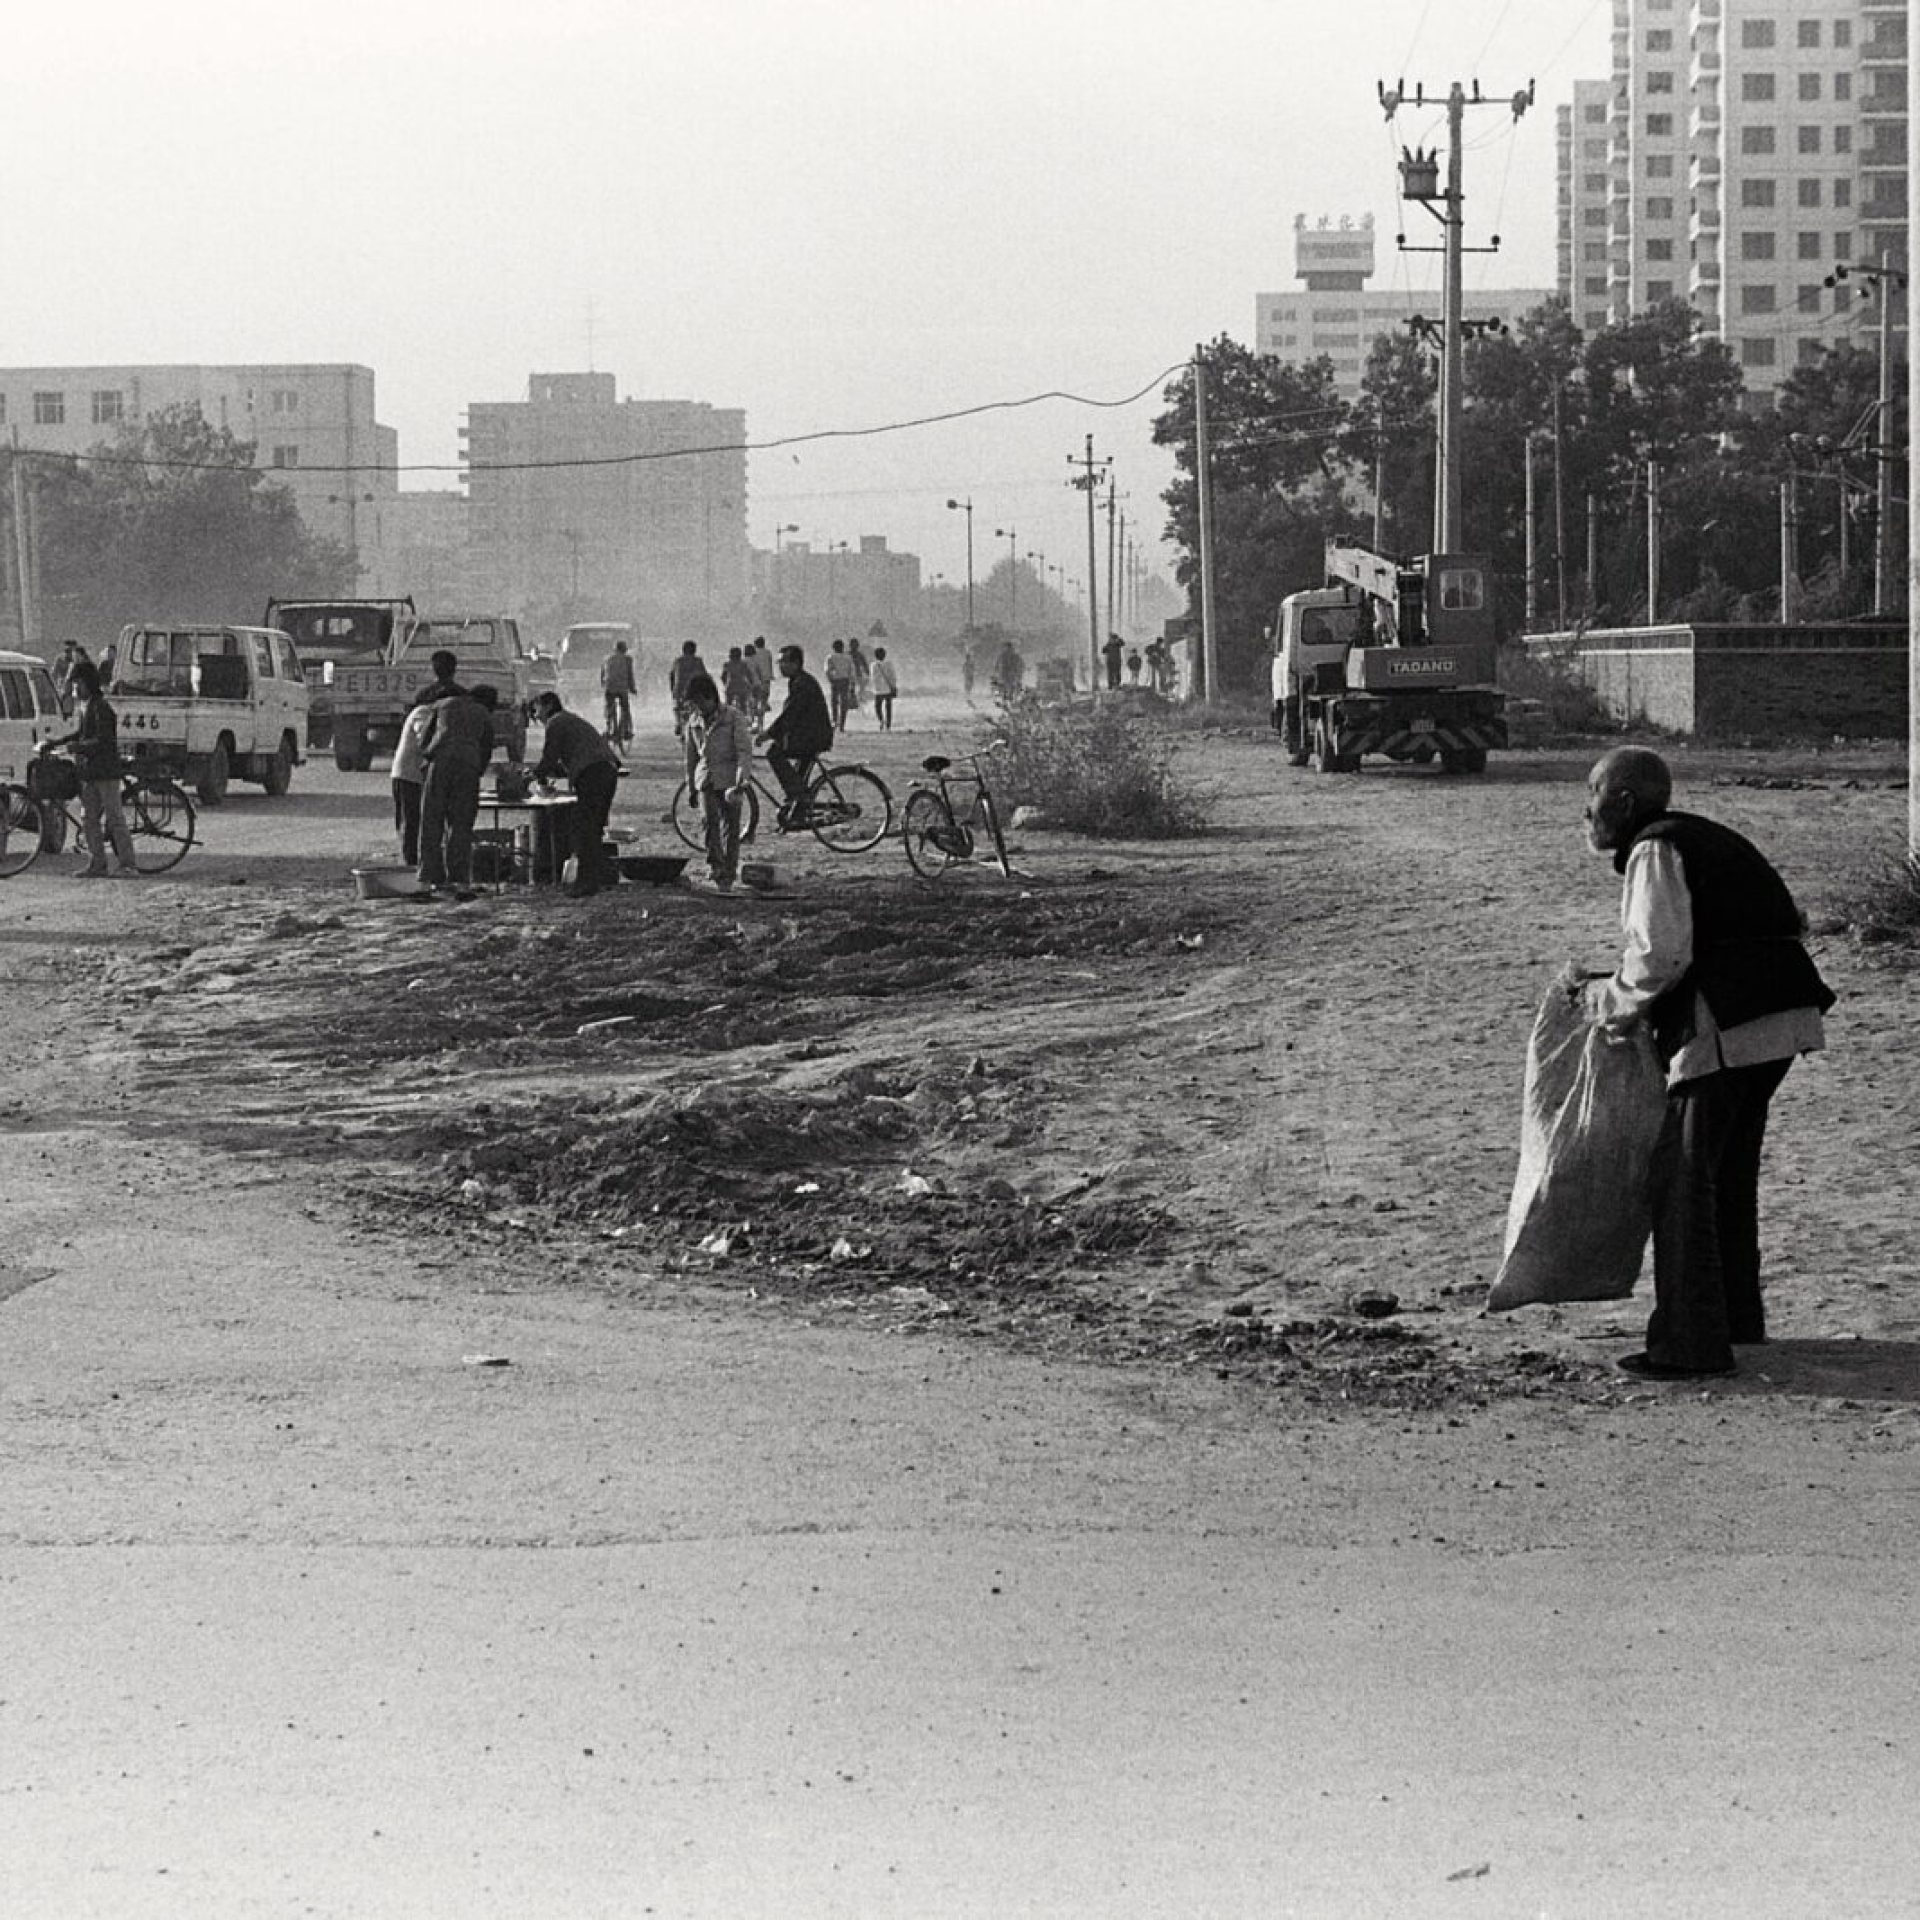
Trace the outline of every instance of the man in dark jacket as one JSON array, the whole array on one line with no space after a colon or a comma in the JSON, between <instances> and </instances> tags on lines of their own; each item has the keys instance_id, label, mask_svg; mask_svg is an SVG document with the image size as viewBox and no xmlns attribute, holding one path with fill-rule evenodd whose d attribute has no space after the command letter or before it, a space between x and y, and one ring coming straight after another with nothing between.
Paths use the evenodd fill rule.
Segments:
<instances>
[{"instance_id":1,"label":"man in dark jacket","mask_svg":"<svg viewBox=\"0 0 1920 1920\"><path fill-rule=\"evenodd\" d=\"M1758 1176L1769 1103L1796 1055L1824 1047L1823 1014L1835 1001L1800 941L1804 923L1787 885L1755 846L1729 827L1670 808L1671 774L1657 753L1629 747L1606 754L1591 770L1586 818L1589 841L1623 875L1623 957L1613 975L1576 987L1598 1024L1619 1033L1645 1021L1668 1071L1668 1109L1654 1158L1652 1181L1655 1299L1644 1351L1621 1359L1622 1368L1643 1378L1687 1378L1733 1371L1733 1346L1765 1341L1757 1221Z\"/></svg>"},{"instance_id":2,"label":"man in dark jacket","mask_svg":"<svg viewBox=\"0 0 1920 1920\"><path fill-rule=\"evenodd\" d=\"M803 808L812 761L831 748L834 737L832 718L820 683L804 669L804 653L798 645L787 645L778 652L778 670L788 683L783 707L758 739L768 745L767 761L788 799L779 823L783 828L796 823Z\"/></svg>"},{"instance_id":3,"label":"man in dark jacket","mask_svg":"<svg viewBox=\"0 0 1920 1920\"><path fill-rule=\"evenodd\" d=\"M70 667L69 684L77 706L77 726L71 734L41 743L40 752L71 743L80 784L87 862L75 871L75 877L104 877L108 874L107 849L111 842L118 877L137 877L134 851L123 808L116 713L102 691L97 670L91 661L81 657Z\"/></svg>"},{"instance_id":4,"label":"man in dark jacket","mask_svg":"<svg viewBox=\"0 0 1920 1920\"><path fill-rule=\"evenodd\" d=\"M619 776L619 759L603 734L582 717L565 709L558 694L548 690L535 698L533 714L544 726L542 757L534 772L540 780L566 776L576 800L571 811L576 876L567 891L575 898L589 897L599 890L606 827Z\"/></svg>"},{"instance_id":5,"label":"man in dark jacket","mask_svg":"<svg viewBox=\"0 0 1920 1920\"><path fill-rule=\"evenodd\" d=\"M471 899L471 846L482 772L494 751L493 711L498 693L492 686L478 686L469 694L456 689L435 701L422 748L425 770L421 802L419 879L429 891L442 893L451 885L457 897Z\"/></svg>"}]
</instances>

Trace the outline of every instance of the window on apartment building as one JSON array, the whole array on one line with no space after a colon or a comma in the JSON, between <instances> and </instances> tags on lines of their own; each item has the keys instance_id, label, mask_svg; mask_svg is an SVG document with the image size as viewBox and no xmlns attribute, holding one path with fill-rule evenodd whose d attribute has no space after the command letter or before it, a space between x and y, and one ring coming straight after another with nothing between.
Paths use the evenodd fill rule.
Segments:
<instances>
[{"instance_id":1,"label":"window on apartment building","mask_svg":"<svg viewBox=\"0 0 1920 1920\"><path fill-rule=\"evenodd\" d=\"M1583 226L1605 228L1608 223L1608 210L1604 207L1589 207L1583 210Z\"/></svg>"},{"instance_id":2,"label":"window on apartment building","mask_svg":"<svg viewBox=\"0 0 1920 1920\"><path fill-rule=\"evenodd\" d=\"M33 393L33 418L36 425L54 425L65 424L65 397L63 392L39 390Z\"/></svg>"},{"instance_id":3,"label":"window on apartment building","mask_svg":"<svg viewBox=\"0 0 1920 1920\"><path fill-rule=\"evenodd\" d=\"M1590 242L1583 243L1582 256L1587 263L1605 263L1609 256L1609 248L1606 242ZM0 411L0 419L4 419L4 413Z\"/></svg>"},{"instance_id":4,"label":"window on apartment building","mask_svg":"<svg viewBox=\"0 0 1920 1920\"><path fill-rule=\"evenodd\" d=\"M1770 125L1749 125L1741 128L1741 151L1743 155L1769 155L1775 152L1775 129Z\"/></svg>"},{"instance_id":5,"label":"window on apartment building","mask_svg":"<svg viewBox=\"0 0 1920 1920\"><path fill-rule=\"evenodd\" d=\"M1776 200L1776 182L1770 178L1746 178L1741 183L1741 203L1744 208L1773 208Z\"/></svg>"},{"instance_id":6,"label":"window on apartment building","mask_svg":"<svg viewBox=\"0 0 1920 1920\"><path fill-rule=\"evenodd\" d=\"M1651 239L1646 242L1646 257L1649 262L1671 262L1674 257L1674 242L1669 239Z\"/></svg>"},{"instance_id":7,"label":"window on apartment building","mask_svg":"<svg viewBox=\"0 0 1920 1920\"><path fill-rule=\"evenodd\" d=\"M1608 110L1604 103L1589 103L1583 110L1583 119L1588 124L1605 124Z\"/></svg>"},{"instance_id":8,"label":"window on apartment building","mask_svg":"<svg viewBox=\"0 0 1920 1920\"><path fill-rule=\"evenodd\" d=\"M120 390L94 390L91 395L91 420L95 425L119 423L124 417L124 396Z\"/></svg>"},{"instance_id":9,"label":"window on apartment building","mask_svg":"<svg viewBox=\"0 0 1920 1920\"><path fill-rule=\"evenodd\" d=\"M1670 154L1648 156L1645 163L1644 172L1648 178L1671 178L1674 172L1674 156Z\"/></svg>"},{"instance_id":10,"label":"window on apartment building","mask_svg":"<svg viewBox=\"0 0 1920 1920\"><path fill-rule=\"evenodd\" d=\"M1648 137L1669 137L1673 131L1673 116L1669 113L1650 113L1646 116L1645 130Z\"/></svg>"},{"instance_id":11,"label":"window on apartment building","mask_svg":"<svg viewBox=\"0 0 1920 1920\"><path fill-rule=\"evenodd\" d=\"M292 414L299 410L299 390L287 389L273 389L270 393L270 409L273 414L279 415Z\"/></svg>"},{"instance_id":12,"label":"window on apartment building","mask_svg":"<svg viewBox=\"0 0 1920 1920\"><path fill-rule=\"evenodd\" d=\"M1833 150L1836 155L1845 155L1851 153L1853 141L1853 129L1849 126L1836 126L1833 130Z\"/></svg>"},{"instance_id":13,"label":"window on apartment building","mask_svg":"<svg viewBox=\"0 0 1920 1920\"><path fill-rule=\"evenodd\" d=\"M1746 231L1741 234L1740 255L1743 260L1754 261L1772 261L1775 257L1775 235L1769 231Z\"/></svg>"},{"instance_id":14,"label":"window on apartment building","mask_svg":"<svg viewBox=\"0 0 1920 1920\"><path fill-rule=\"evenodd\" d=\"M1748 19L1741 22L1741 47L1746 50L1764 50L1773 48L1775 44L1775 23L1770 19Z\"/></svg>"},{"instance_id":15,"label":"window on apartment building","mask_svg":"<svg viewBox=\"0 0 1920 1920\"><path fill-rule=\"evenodd\" d=\"M271 464L274 469L287 469L299 467L299 449L297 444L281 444L273 446Z\"/></svg>"},{"instance_id":16,"label":"window on apartment building","mask_svg":"<svg viewBox=\"0 0 1920 1920\"><path fill-rule=\"evenodd\" d=\"M1822 75L1816 71L1800 73L1797 77L1797 97L1802 102L1818 102L1822 96Z\"/></svg>"},{"instance_id":17,"label":"window on apartment building","mask_svg":"<svg viewBox=\"0 0 1920 1920\"><path fill-rule=\"evenodd\" d=\"M1820 341L1803 337L1797 343L1796 358L1799 365L1809 366L1817 363L1825 350Z\"/></svg>"},{"instance_id":18,"label":"window on apartment building","mask_svg":"<svg viewBox=\"0 0 1920 1920\"><path fill-rule=\"evenodd\" d=\"M1846 208L1852 204L1852 181L1840 177L1832 182L1832 205L1836 208Z\"/></svg>"},{"instance_id":19,"label":"window on apartment building","mask_svg":"<svg viewBox=\"0 0 1920 1920\"><path fill-rule=\"evenodd\" d=\"M1848 102L1851 98L1851 73L1839 72L1833 76L1833 99L1837 102ZM1836 23L1836 27L1842 23Z\"/></svg>"},{"instance_id":20,"label":"window on apartment building","mask_svg":"<svg viewBox=\"0 0 1920 1920\"><path fill-rule=\"evenodd\" d=\"M1818 313L1821 302L1820 297L1823 290L1822 285L1815 283L1803 283L1796 288L1796 306L1798 310L1809 313Z\"/></svg>"},{"instance_id":21,"label":"window on apartment building","mask_svg":"<svg viewBox=\"0 0 1920 1920\"><path fill-rule=\"evenodd\" d=\"M1589 139L1583 144L1586 157L1594 159L1603 159L1607 157L1609 144L1607 139Z\"/></svg>"},{"instance_id":22,"label":"window on apartment building","mask_svg":"<svg viewBox=\"0 0 1920 1920\"><path fill-rule=\"evenodd\" d=\"M1775 76L1771 73L1757 72L1743 74L1741 78L1741 99L1750 103L1763 103L1772 102L1776 96Z\"/></svg>"},{"instance_id":23,"label":"window on apartment building","mask_svg":"<svg viewBox=\"0 0 1920 1920\"><path fill-rule=\"evenodd\" d=\"M1853 256L1853 235L1849 230L1835 231L1833 238L1833 248L1834 258L1839 261L1850 261Z\"/></svg>"},{"instance_id":24,"label":"window on apartment building","mask_svg":"<svg viewBox=\"0 0 1920 1920\"><path fill-rule=\"evenodd\" d=\"M1773 339L1747 337L1740 340L1740 361L1743 366L1751 368L1770 368L1776 364L1776 343Z\"/></svg>"},{"instance_id":25,"label":"window on apartment building","mask_svg":"<svg viewBox=\"0 0 1920 1920\"><path fill-rule=\"evenodd\" d=\"M1821 22L1816 19L1801 19L1797 25L1797 45L1802 49L1817 49L1821 43Z\"/></svg>"},{"instance_id":26,"label":"window on apartment building","mask_svg":"<svg viewBox=\"0 0 1920 1920\"><path fill-rule=\"evenodd\" d=\"M1671 196L1659 195L1648 197L1645 203L1645 215L1648 220L1670 221L1674 216L1674 203Z\"/></svg>"},{"instance_id":27,"label":"window on apartment building","mask_svg":"<svg viewBox=\"0 0 1920 1920\"><path fill-rule=\"evenodd\" d=\"M1834 48L1843 50L1851 47L1851 21L1844 19L1833 21L1832 44Z\"/></svg>"},{"instance_id":28,"label":"window on apartment building","mask_svg":"<svg viewBox=\"0 0 1920 1920\"><path fill-rule=\"evenodd\" d=\"M1800 231L1797 236L1797 250L1796 257L1801 260L1818 260L1821 256L1821 234L1817 231Z\"/></svg>"},{"instance_id":29,"label":"window on apartment building","mask_svg":"<svg viewBox=\"0 0 1920 1920\"><path fill-rule=\"evenodd\" d=\"M1671 52L1673 43L1673 34L1670 28L1650 29L1646 36L1646 51L1653 53Z\"/></svg>"},{"instance_id":30,"label":"window on apartment building","mask_svg":"<svg viewBox=\"0 0 1920 1920\"><path fill-rule=\"evenodd\" d=\"M1745 285L1740 290L1740 310L1742 314L1757 315L1770 314L1777 311L1777 290L1772 284L1760 285Z\"/></svg>"},{"instance_id":31,"label":"window on apartment building","mask_svg":"<svg viewBox=\"0 0 1920 1920\"><path fill-rule=\"evenodd\" d=\"M1647 305L1657 305L1673 299L1673 281L1665 279L1650 279L1645 282L1645 299Z\"/></svg>"},{"instance_id":32,"label":"window on apartment building","mask_svg":"<svg viewBox=\"0 0 1920 1920\"><path fill-rule=\"evenodd\" d=\"M1803 209L1820 207L1822 203L1822 182L1817 178L1803 178L1796 183L1797 205Z\"/></svg>"},{"instance_id":33,"label":"window on apartment building","mask_svg":"<svg viewBox=\"0 0 1920 1920\"><path fill-rule=\"evenodd\" d=\"M1650 95L1670 95L1675 92L1674 75L1673 70L1650 70L1646 76L1646 92Z\"/></svg>"},{"instance_id":34,"label":"window on apartment building","mask_svg":"<svg viewBox=\"0 0 1920 1920\"><path fill-rule=\"evenodd\" d=\"M1607 294L1609 287L1609 280L1607 275L1588 275L1583 282L1583 290L1590 296Z\"/></svg>"},{"instance_id":35,"label":"window on apartment building","mask_svg":"<svg viewBox=\"0 0 1920 1920\"><path fill-rule=\"evenodd\" d=\"M1796 137L1797 151L1803 155L1818 155L1822 149L1821 128L1817 125L1802 125L1797 128Z\"/></svg>"},{"instance_id":36,"label":"window on apartment building","mask_svg":"<svg viewBox=\"0 0 1920 1920\"><path fill-rule=\"evenodd\" d=\"M1608 189L1609 181L1606 172L1585 174L1583 186L1585 192L1604 194Z\"/></svg>"}]
</instances>

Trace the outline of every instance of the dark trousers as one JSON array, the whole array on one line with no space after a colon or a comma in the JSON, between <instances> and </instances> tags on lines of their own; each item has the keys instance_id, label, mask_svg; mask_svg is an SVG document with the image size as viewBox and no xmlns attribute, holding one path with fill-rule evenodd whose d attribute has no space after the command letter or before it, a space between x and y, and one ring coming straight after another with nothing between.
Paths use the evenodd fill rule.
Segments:
<instances>
[{"instance_id":1,"label":"dark trousers","mask_svg":"<svg viewBox=\"0 0 1920 1920\"><path fill-rule=\"evenodd\" d=\"M731 883L737 876L742 797L740 793L723 789L708 788L702 790L705 846L710 875L717 881Z\"/></svg>"},{"instance_id":2,"label":"dark trousers","mask_svg":"<svg viewBox=\"0 0 1920 1920\"><path fill-rule=\"evenodd\" d=\"M395 778L392 782L395 828L400 840L402 862L408 866L417 866L419 862L420 830L422 805L422 782Z\"/></svg>"},{"instance_id":3,"label":"dark trousers","mask_svg":"<svg viewBox=\"0 0 1920 1920\"><path fill-rule=\"evenodd\" d=\"M890 694L879 694L874 696L874 705L876 720L882 730L892 730L894 697Z\"/></svg>"},{"instance_id":4,"label":"dark trousers","mask_svg":"<svg viewBox=\"0 0 1920 1920\"><path fill-rule=\"evenodd\" d=\"M419 877L424 886L470 887L472 834L479 803L480 767L472 762L441 757L430 761L422 790Z\"/></svg>"},{"instance_id":5,"label":"dark trousers","mask_svg":"<svg viewBox=\"0 0 1920 1920\"><path fill-rule=\"evenodd\" d=\"M812 769L814 756L790 756L777 746L769 749L766 761L785 794L790 807L797 807L805 800L809 775Z\"/></svg>"},{"instance_id":6,"label":"dark trousers","mask_svg":"<svg viewBox=\"0 0 1920 1920\"><path fill-rule=\"evenodd\" d=\"M830 680L829 689L831 720L836 732L845 728L849 714L852 691L852 682Z\"/></svg>"},{"instance_id":7,"label":"dark trousers","mask_svg":"<svg viewBox=\"0 0 1920 1920\"><path fill-rule=\"evenodd\" d=\"M572 812L573 847L576 864L575 885L584 890L595 890L600 884L605 833L618 779L615 768L602 764L585 767L571 779L575 800Z\"/></svg>"},{"instance_id":8,"label":"dark trousers","mask_svg":"<svg viewBox=\"0 0 1920 1920\"><path fill-rule=\"evenodd\" d=\"M1731 1367L1733 1343L1754 1343L1765 1337L1757 1217L1759 1169L1770 1101L1792 1063L1784 1059L1712 1074L1672 1089L1652 1171L1656 1303L1647 1329L1646 1350L1655 1361L1692 1368Z\"/></svg>"}]
</instances>

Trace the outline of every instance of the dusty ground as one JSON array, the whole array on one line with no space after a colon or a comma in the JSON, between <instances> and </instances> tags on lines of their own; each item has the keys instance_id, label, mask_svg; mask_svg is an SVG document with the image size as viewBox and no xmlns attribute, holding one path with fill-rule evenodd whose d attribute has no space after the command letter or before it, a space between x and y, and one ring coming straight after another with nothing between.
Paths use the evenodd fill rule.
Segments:
<instances>
[{"instance_id":1,"label":"dusty ground","mask_svg":"<svg viewBox=\"0 0 1920 1920\"><path fill-rule=\"evenodd\" d=\"M1029 834L1017 884L975 873L929 893L891 846L852 861L783 841L779 895L729 899L630 888L580 908L543 895L437 908L355 902L342 869L380 844L379 783L305 769L291 802L235 801L173 882L90 889L38 872L0 891L8 1003L42 1034L1 1093L0 1327L13 1337L0 1565L17 1647L83 1647L82 1673L12 1684L0 1837L36 1852L36 1912L626 1913L645 1884L666 1912L1789 1913L1895 1913L1916 1866L1891 1814L1913 1791L1911 1626L1920 1119L1911 956L1828 934L1833 1051L1796 1068L1778 1105L1766 1210L1776 1342L1708 1391L1647 1393L1616 1373L1645 1303L1480 1316L1512 1173L1522 1048L1537 994L1566 955L1605 958L1617 883L1576 834L1583 750L1508 756L1486 780L1292 774L1262 738L1216 733L1182 750L1224 793L1218 834L1186 847L1103 847ZM1677 757L1689 803L1753 832L1825 924L1861 866L1897 847L1903 804L1893 750ZM602 1715L577 1745L633 1767L699 1842L617 1841L623 1799L527 1713L583 1652L622 1688L668 1685L657 1738L700 1732L703 1763L637 1757ZM657 843L668 760L654 755L615 816ZM235 1663L232 1699L196 1710L179 1662ZM383 1733L393 1700L424 1755L468 1770L443 1789ZM350 1845L332 1823L413 1814L406 1846ZM899 786L932 737L899 735L876 756ZM977 1745L983 1713L1021 1742L1017 1760ZM171 1765L142 1729L199 1726ZM821 1767L848 1789L824 1823L811 1796ZM1361 1289L1398 1297L1384 1320L1349 1310ZM977 1614L1006 1585L1018 1633Z\"/></svg>"}]
</instances>

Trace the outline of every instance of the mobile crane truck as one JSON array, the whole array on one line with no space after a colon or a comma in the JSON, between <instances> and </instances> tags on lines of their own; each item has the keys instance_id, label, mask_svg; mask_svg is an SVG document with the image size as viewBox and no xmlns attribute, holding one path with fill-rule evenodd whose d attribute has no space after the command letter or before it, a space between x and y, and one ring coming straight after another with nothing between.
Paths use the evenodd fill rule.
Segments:
<instances>
[{"instance_id":1,"label":"mobile crane truck","mask_svg":"<svg viewBox=\"0 0 1920 1920\"><path fill-rule=\"evenodd\" d=\"M1495 688L1495 641L1489 564L1484 557L1446 554L1400 560L1330 540L1326 551L1326 586L1288 595L1281 603L1272 667L1273 722L1293 764L1325 773L1356 771L1368 752L1469 774L1485 771L1488 750L1508 746L1504 696Z\"/></svg>"}]
</instances>

